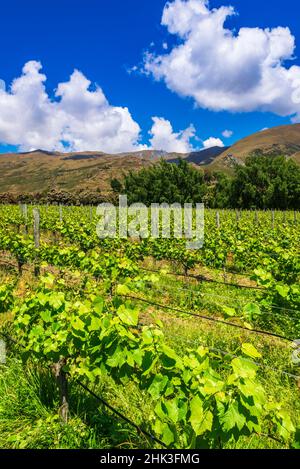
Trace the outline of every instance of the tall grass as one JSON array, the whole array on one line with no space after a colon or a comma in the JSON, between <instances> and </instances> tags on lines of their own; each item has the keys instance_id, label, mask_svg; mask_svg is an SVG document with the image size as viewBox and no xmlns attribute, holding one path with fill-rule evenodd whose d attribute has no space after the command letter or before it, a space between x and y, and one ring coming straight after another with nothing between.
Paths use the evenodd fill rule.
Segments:
<instances>
[{"instance_id":1,"label":"tall grass","mask_svg":"<svg viewBox=\"0 0 300 469\"><path fill-rule=\"evenodd\" d=\"M129 448L150 447L149 442L139 435L131 428L119 419L106 412L95 399L84 391L76 384L70 383L70 417L66 425L61 422L58 415L58 397L55 382L50 372L32 363L25 365L18 359L14 357L9 357L5 365L0 365L0 448L13 449L55 449L62 448L77 449L123 447ZM140 412L137 406L131 406L130 400L125 395L125 390L115 389L110 383L106 383L105 397L122 410L133 419L140 421L142 413L142 399L139 395ZM132 388L130 395L134 404L137 396ZM96 391L101 394L102 390L100 386Z\"/></svg>"}]
</instances>

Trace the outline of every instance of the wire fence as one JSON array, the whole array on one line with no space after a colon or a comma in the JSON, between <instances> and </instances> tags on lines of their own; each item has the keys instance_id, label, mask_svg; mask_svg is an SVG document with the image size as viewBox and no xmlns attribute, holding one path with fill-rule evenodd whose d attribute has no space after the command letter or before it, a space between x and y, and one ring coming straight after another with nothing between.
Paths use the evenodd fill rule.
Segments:
<instances>
[{"instance_id":1,"label":"wire fence","mask_svg":"<svg viewBox=\"0 0 300 469\"><path fill-rule=\"evenodd\" d=\"M187 278L188 279L193 279L202 282L214 283L216 284L230 286L238 288L259 290L260 291L266 291L266 289L261 287L241 284L226 282L222 282L218 280L208 278L202 275L195 275L180 273L169 272L165 272L166 275L168 275ZM147 272L157 273L161 273L161 271L159 270L152 269L148 269L141 267L139 268Z\"/></svg>"},{"instance_id":2,"label":"wire fence","mask_svg":"<svg viewBox=\"0 0 300 469\"><path fill-rule=\"evenodd\" d=\"M120 295L125 298L145 303L149 305L164 309L168 311L176 312L208 321L223 324L227 326L244 330L250 333L254 333L258 334L277 338L293 343L295 339L285 337L285 336L271 332L252 328L251 329L244 326L223 320L185 310L184 309L176 308L158 303L152 301L144 298L137 297L130 295Z\"/></svg>"},{"instance_id":3,"label":"wire fence","mask_svg":"<svg viewBox=\"0 0 300 469\"><path fill-rule=\"evenodd\" d=\"M92 390L85 384L77 378L73 380L81 387L108 409L114 414L120 418L134 428L138 433L143 435L165 448L169 448L161 440L156 437L146 430L145 430L138 425L109 403L104 399ZM24 349L25 347L17 341L8 335L0 331L0 335L6 340L11 342L15 345ZM46 367L52 372L51 366ZM67 375L72 379L70 374ZM31 353L35 353L32 350ZM45 366L45 363L42 364Z\"/></svg>"},{"instance_id":4,"label":"wire fence","mask_svg":"<svg viewBox=\"0 0 300 469\"><path fill-rule=\"evenodd\" d=\"M129 418L117 409L106 400L87 386L87 385L77 378L74 378L67 372L68 377L79 385L84 390L90 394L94 398L115 415L136 430L137 434L142 435L153 442L158 444L165 449L169 447L165 443L148 431L144 429ZM255 363L258 367L273 370L285 376L299 380L300 376L296 375L249 360L245 359L247 361L251 363ZM30 351L22 344L7 334L0 331L0 336L11 342L15 345L26 350L28 352L34 353L34 351ZM210 350L224 355L230 356L233 358L238 358L238 356L230 352L213 347L207 346L207 344L201 344ZM259 437L265 437L281 444L285 443L278 438L270 434L267 434L255 432ZM46 366L52 373L53 371L50 365L46 365L43 362L43 366Z\"/></svg>"},{"instance_id":5,"label":"wire fence","mask_svg":"<svg viewBox=\"0 0 300 469\"><path fill-rule=\"evenodd\" d=\"M217 298L233 301L236 303L237 299L231 297L203 292L191 289L187 287L185 288L181 288L177 287L175 288L172 286L164 285L165 290L163 290L154 285L150 285L152 286L147 288L152 289L156 289L154 290L163 294L167 291L177 291L185 293L189 292L198 297L202 297ZM295 316L291 315L285 316L278 312L263 311L265 312L262 314L279 316L284 319L297 319L300 323L300 316ZM300 312L300 310L294 310L282 307L276 307L275 305L269 304L268 306L282 311L295 313ZM260 308L266 308L265 306L251 301L251 304L254 304ZM222 304L218 306L229 306L222 303ZM248 302L241 306L245 306L250 303Z\"/></svg>"},{"instance_id":6,"label":"wire fence","mask_svg":"<svg viewBox=\"0 0 300 469\"><path fill-rule=\"evenodd\" d=\"M188 292L198 297L207 297L224 299L226 300L237 302L237 299L228 296L213 294L205 292L202 292L189 288L186 284L184 288L176 287L172 286L172 287L164 285L164 288L170 291ZM267 307L264 305L251 302L252 304L256 304L259 308L263 308L263 314L271 316L277 316L283 319L300 321L300 317L292 315L284 316L280 313L272 311L267 311ZM288 308L283 307L279 307L269 303L268 307L274 309L281 311L296 313L300 311ZM17 268L19 267L8 259L0 259L0 262L13 268ZM183 274L174 274L174 275L186 278L186 277L196 279L198 279L198 276L187 276ZM160 273L162 272L158 270L146 269L142 269L147 272ZM161 293L166 293L164 291L153 285L150 287ZM28 263L28 259L19 259L20 262L24 261L23 270L26 266L25 263ZM236 286L235 284L218 282L225 285ZM217 306L226 307L230 305L221 303ZM244 286L238 285L242 288L249 288L248 286ZM226 322L227 325L231 323ZM166 274L170 274L167 271ZM249 303L247 303L243 306L245 306ZM239 327L236 324L235 327ZM31 268L27 268L29 270ZM265 289L261 289L265 291Z\"/></svg>"},{"instance_id":7,"label":"wire fence","mask_svg":"<svg viewBox=\"0 0 300 469\"><path fill-rule=\"evenodd\" d=\"M267 369L285 376L290 377L296 380L300 380L300 375L297 375L278 368L275 368L268 365L263 364L259 362L254 362L253 360L249 360L245 358L244 359L244 360L250 362L248 363L253 363L260 368ZM235 354L230 351L226 351L219 348L214 347L210 346L203 342L199 342L196 340L193 341L185 338L185 342L189 343L194 346L196 345L194 344L200 345L204 347L206 347L210 350L221 354L225 356L229 356L233 358L239 358L239 356Z\"/></svg>"}]
</instances>

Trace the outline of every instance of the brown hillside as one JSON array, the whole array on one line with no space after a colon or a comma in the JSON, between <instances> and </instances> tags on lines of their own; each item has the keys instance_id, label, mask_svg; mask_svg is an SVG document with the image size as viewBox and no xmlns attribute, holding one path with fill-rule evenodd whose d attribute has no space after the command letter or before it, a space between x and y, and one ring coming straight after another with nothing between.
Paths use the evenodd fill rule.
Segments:
<instances>
[{"instance_id":1,"label":"brown hillside","mask_svg":"<svg viewBox=\"0 0 300 469\"><path fill-rule=\"evenodd\" d=\"M15 154L0 154L0 193L7 192L17 194L40 192L47 192L54 189L68 192L99 191L106 193L111 191L110 184L111 179L115 177L122 178L122 174L126 173L131 170L138 170L153 164L163 158L171 162L178 162L179 156L196 165L209 164L223 149L216 147L212 149L188 154L180 154L149 150L115 155L106 154L102 152L61 153L38 150L31 152Z\"/></svg>"},{"instance_id":2,"label":"brown hillside","mask_svg":"<svg viewBox=\"0 0 300 469\"><path fill-rule=\"evenodd\" d=\"M223 152L211 165L212 169L221 169L230 168L234 162L243 162L246 157L256 152L263 154L276 155L282 155L293 158L300 163L300 124L292 124L268 129L251 135L239 141L231 147Z\"/></svg>"},{"instance_id":3,"label":"brown hillside","mask_svg":"<svg viewBox=\"0 0 300 469\"><path fill-rule=\"evenodd\" d=\"M134 170L152 164L151 160L136 156L108 155L100 152L68 153L63 154L46 152L39 150L34 152L19 154L6 154L0 155L0 192L22 193L39 192L47 191L53 189L58 189L70 192L82 190L90 190L94 191L99 190L105 192L110 190L110 180L114 177L120 177L122 173L130 170Z\"/></svg>"}]
</instances>

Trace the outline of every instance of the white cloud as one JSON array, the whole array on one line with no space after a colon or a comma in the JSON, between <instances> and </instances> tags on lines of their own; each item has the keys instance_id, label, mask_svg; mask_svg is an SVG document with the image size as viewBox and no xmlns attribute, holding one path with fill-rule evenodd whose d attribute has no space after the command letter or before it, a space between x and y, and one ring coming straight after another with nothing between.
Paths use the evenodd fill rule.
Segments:
<instances>
[{"instance_id":1,"label":"white cloud","mask_svg":"<svg viewBox=\"0 0 300 469\"><path fill-rule=\"evenodd\" d=\"M164 50L168 50L168 44L165 42L163 42L162 46Z\"/></svg>"},{"instance_id":2,"label":"white cloud","mask_svg":"<svg viewBox=\"0 0 300 469\"><path fill-rule=\"evenodd\" d=\"M173 131L171 123L167 120L161 117L152 117L153 125L149 133L152 137L150 138L150 142L152 149L157 150L163 150L169 152L184 153L188 153L194 150L190 140L195 137L195 129L193 125L191 125L186 129L177 133Z\"/></svg>"},{"instance_id":3,"label":"white cloud","mask_svg":"<svg viewBox=\"0 0 300 469\"><path fill-rule=\"evenodd\" d=\"M139 143L140 127L133 119L127 107L117 107L109 104L101 88L97 86L94 90L90 89L91 83L80 71L75 70L68 81L64 83L59 83L55 92L55 99L51 99L46 92L45 86L46 76L41 73L41 63L34 61L30 61L24 66L22 75L14 80L10 90L0 89L0 142L20 146L20 149L25 151L40 148L47 150L55 150L64 151L64 141L70 150L74 151L95 150L100 150L112 153L135 150L143 148Z\"/></svg>"},{"instance_id":4,"label":"white cloud","mask_svg":"<svg viewBox=\"0 0 300 469\"><path fill-rule=\"evenodd\" d=\"M224 147L224 144L221 139L213 137L211 137L204 141L203 140L203 145L204 149L206 149L218 146L219 147Z\"/></svg>"},{"instance_id":5,"label":"white cloud","mask_svg":"<svg viewBox=\"0 0 300 469\"><path fill-rule=\"evenodd\" d=\"M155 80L164 80L168 88L182 96L192 97L198 106L216 111L248 112L258 110L271 112L283 116L300 115L300 72L300 67L295 65L289 68L285 67L285 60L292 60L296 41L289 28L279 27L271 29L249 28L244 27L237 31L228 29L224 25L227 18L235 14L234 7L228 6L211 9L207 0L175 0L166 4L162 18L162 25L166 26L170 34L177 35L181 43L173 47L170 52L162 55L147 53L144 58L144 71L154 76Z\"/></svg>"},{"instance_id":6,"label":"white cloud","mask_svg":"<svg viewBox=\"0 0 300 469\"><path fill-rule=\"evenodd\" d=\"M225 138L229 138L232 137L232 136L234 132L231 130L225 130L222 132L222 136Z\"/></svg>"}]
</instances>

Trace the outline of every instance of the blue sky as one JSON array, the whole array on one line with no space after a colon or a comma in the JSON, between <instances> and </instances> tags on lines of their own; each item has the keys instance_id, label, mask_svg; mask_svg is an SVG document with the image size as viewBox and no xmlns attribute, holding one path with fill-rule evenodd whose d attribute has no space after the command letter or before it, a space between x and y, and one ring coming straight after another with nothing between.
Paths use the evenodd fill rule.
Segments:
<instances>
[{"instance_id":1,"label":"blue sky","mask_svg":"<svg viewBox=\"0 0 300 469\"><path fill-rule=\"evenodd\" d=\"M168 86L170 71L162 74L161 80L156 82L152 64L148 75L143 72L143 57L148 50L156 57L169 53L186 39L171 33L161 23L162 14L166 4L166 0L50 0L39 1L35 0L12 0L1 3L1 18L0 39L1 43L0 78L5 81L7 93L11 93L9 87L13 80L21 75L23 66L30 61L41 62L43 69L38 73L44 73L48 79L44 83L49 99L55 101L54 92L59 83L67 82L76 68L89 80L101 88L113 112L113 106L128 108L131 118L140 128L140 144L149 145L149 130L153 127L153 116L170 121L174 141L183 137L177 133L193 125L195 129L187 139L193 148L201 147L204 141L212 137L221 139L226 145L263 128L290 123L292 117L277 114L286 114L290 110L283 109L283 105L256 105L257 110L248 112L246 103L242 111L236 106L225 105L226 110L204 109L206 99L195 99L197 89L193 92L178 92L181 83ZM208 3L210 8L232 5L239 14L226 19L225 26L235 34L244 27L265 29L264 28L288 27L295 38L295 60L283 63L286 68L300 64L298 57L300 40L299 3L295 0L264 2L256 0L212 0ZM23 113L16 108L14 117L10 114L7 118L7 102L0 99L0 151L5 152L13 148L27 149L36 147L24 134L26 123L18 121ZM18 136L14 138L6 127L6 121L12 119L19 125ZM85 143L77 144L81 138L78 131L67 148L83 150ZM97 135L91 129L91 142L88 149L97 144ZM221 133L227 129L233 132L232 138L225 138ZM157 145L163 140L160 126L158 130ZM29 116L33 132L35 124L35 117ZM126 150L128 145L123 142L118 148ZM40 138L32 137L34 142L41 142ZM107 140L98 139L105 147ZM132 129L133 134L133 140L137 131ZM222 66L218 71L222 76ZM44 136L48 140L46 130ZM137 70L130 71L135 66ZM89 113L84 118L89 119Z\"/></svg>"}]
</instances>

